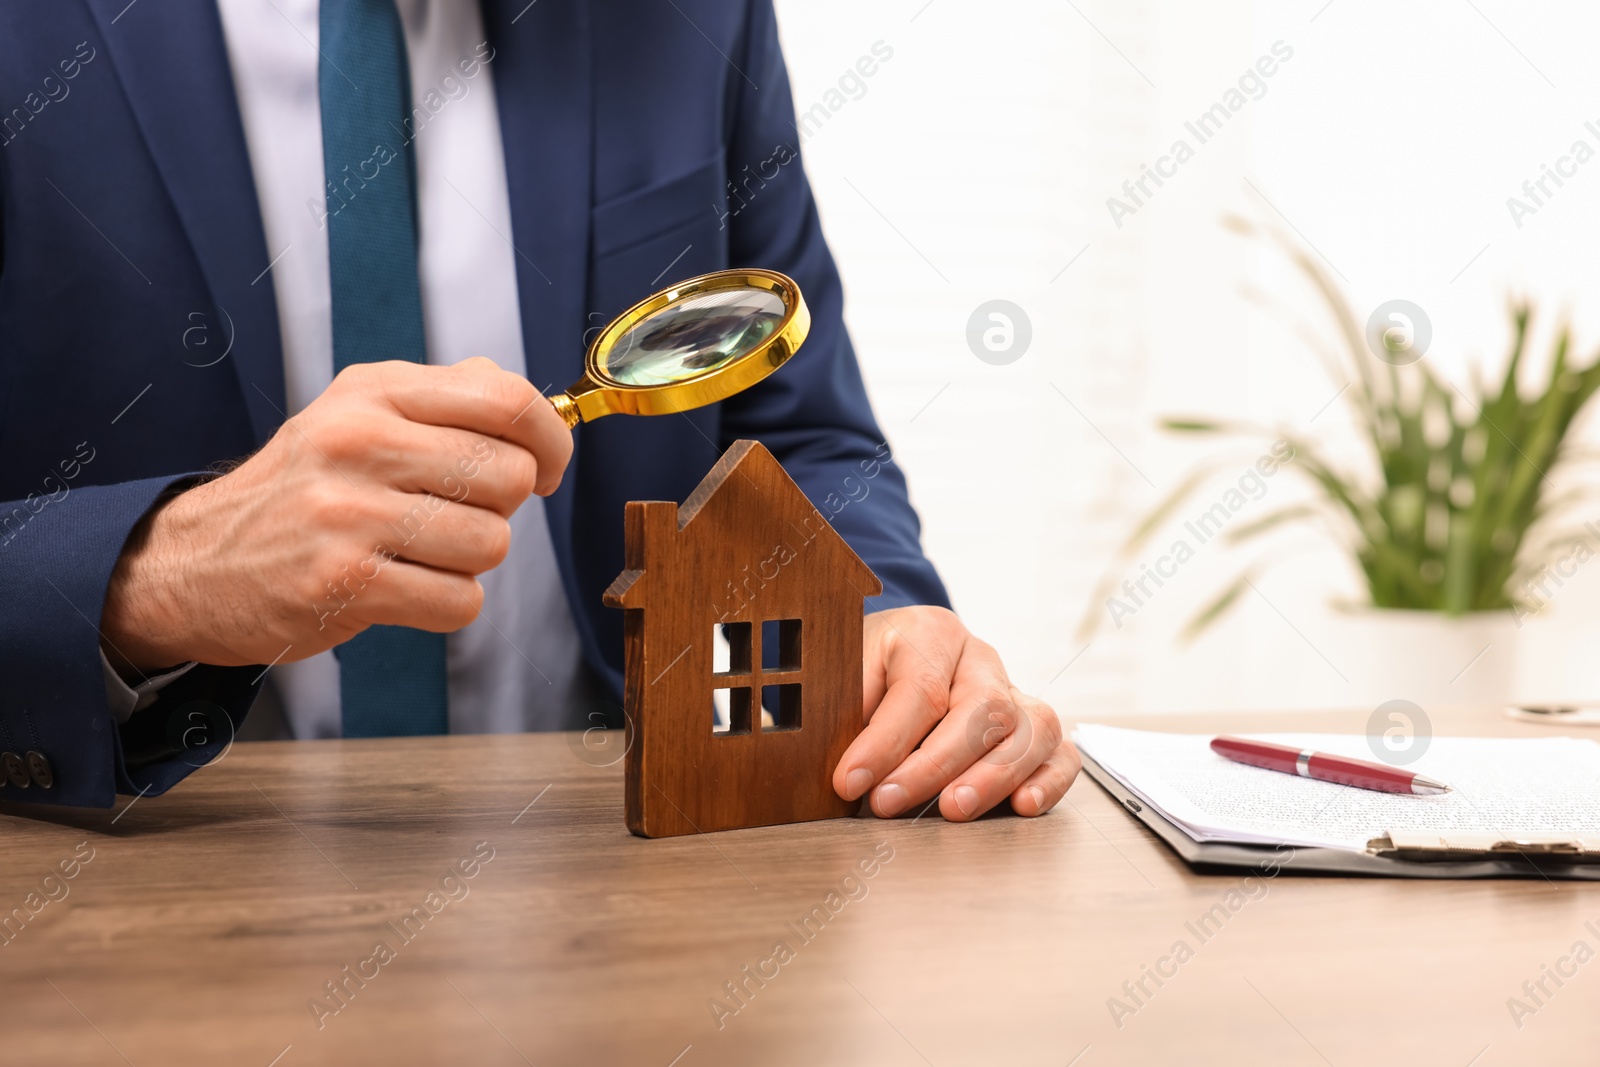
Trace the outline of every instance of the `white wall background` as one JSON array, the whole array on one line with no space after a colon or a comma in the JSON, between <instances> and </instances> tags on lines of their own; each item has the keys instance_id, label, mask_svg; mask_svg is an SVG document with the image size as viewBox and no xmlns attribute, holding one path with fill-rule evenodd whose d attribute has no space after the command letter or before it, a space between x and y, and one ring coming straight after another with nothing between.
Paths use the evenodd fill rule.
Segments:
<instances>
[{"instance_id":1,"label":"white wall background","mask_svg":"<svg viewBox=\"0 0 1600 1067\"><path fill-rule=\"evenodd\" d=\"M1216 448L1160 433L1155 420L1169 413L1236 414L1316 432L1359 463L1333 381L1292 333L1240 294L1250 285L1309 317L1317 308L1277 256L1222 229L1228 211L1290 225L1326 259L1361 316L1393 297L1420 304L1434 327L1429 358L1463 385L1475 364L1497 373L1507 338L1507 295L1529 294L1550 321L1567 315L1585 356L1600 348L1600 157L1588 163L1519 228L1505 202L1580 138L1600 150L1600 71L1591 60L1600 14L1592 4L1456 0L1395 5L1368 0L1179 3L1175 0L1012 0L1000 5L961 0L778 0L779 16L799 108L819 102L878 40L894 52L804 144L806 163L846 285L848 318L885 431L911 478L928 548L971 627L1001 648L1016 680L1075 717L1125 710L1360 705L1375 697L1332 601L1360 596L1351 566L1308 530L1274 542L1286 558L1230 618L1190 646L1174 640L1186 619L1254 556L1208 546L1134 616L1084 642L1074 635L1096 583L1133 524L1203 454ZM1600 635L1600 565L1571 579L1541 616L1519 632L1525 689L1538 695L1600 696L1600 669L1589 650ZM980 361L965 341L969 315L996 297L1021 305L1032 322L1032 345L1012 364ZM1184 129L1279 40L1294 50L1255 99L1202 146ZM1105 201L1183 136L1197 151L1137 214L1114 224ZM1292 500L1298 489L1283 477L1251 513ZM1218 499L1221 483L1198 494L1189 514ZM1241 445L1239 469L1261 450Z\"/></svg>"}]
</instances>

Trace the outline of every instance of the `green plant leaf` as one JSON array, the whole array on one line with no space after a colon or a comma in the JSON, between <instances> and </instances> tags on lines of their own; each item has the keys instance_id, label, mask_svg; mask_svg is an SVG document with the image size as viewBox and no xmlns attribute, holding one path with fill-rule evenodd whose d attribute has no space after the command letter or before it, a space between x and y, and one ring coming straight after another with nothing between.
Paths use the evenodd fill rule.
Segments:
<instances>
[{"instance_id":1,"label":"green plant leaf","mask_svg":"<svg viewBox=\"0 0 1600 1067\"><path fill-rule=\"evenodd\" d=\"M1466 390L1442 378L1425 358L1404 368L1385 362L1381 374L1366 346L1363 323L1318 257L1267 216L1265 223L1230 215L1223 224L1237 233L1274 243L1318 294L1349 362L1349 374L1298 318L1282 316L1335 380L1348 381L1339 394L1353 412L1370 454L1370 469L1352 471L1327 460L1319 445L1302 435L1241 420L1190 415L1162 420L1167 430L1186 434L1245 435L1285 440L1296 452L1290 467L1317 490L1314 500L1292 504L1228 531L1225 542L1235 546L1292 523L1313 519L1349 522L1352 535L1341 544L1361 569L1373 605L1451 613L1503 609L1519 602L1519 584L1590 537L1600 547L1600 524L1593 520L1584 533L1560 528L1597 495L1588 483L1553 492L1551 474L1600 461L1600 449L1572 440L1572 428L1600 388L1600 353L1575 366L1570 328L1560 328L1551 350L1551 363L1536 395L1524 396L1519 386L1528 357L1532 305L1523 298L1509 302L1512 338L1500 373L1492 380L1474 366ZM1206 605L1184 631L1190 640L1234 605L1260 565L1246 571ZM1144 544L1216 467L1180 485L1181 496L1169 498L1137 528L1130 544ZM1273 311L1272 303L1252 291L1245 296Z\"/></svg>"},{"instance_id":2,"label":"green plant leaf","mask_svg":"<svg viewBox=\"0 0 1600 1067\"><path fill-rule=\"evenodd\" d=\"M1251 588L1253 578L1266 568L1262 566L1254 566L1238 575L1223 591L1202 607L1180 632L1180 639L1184 644L1191 643L1207 628L1232 608L1247 589Z\"/></svg>"},{"instance_id":3,"label":"green plant leaf","mask_svg":"<svg viewBox=\"0 0 1600 1067\"><path fill-rule=\"evenodd\" d=\"M1285 523L1326 514L1324 504L1320 502L1290 505L1250 522L1228 530L1224 538L1229 544L1237 544L1271 530Z\"/></svg>"}]
</instances>

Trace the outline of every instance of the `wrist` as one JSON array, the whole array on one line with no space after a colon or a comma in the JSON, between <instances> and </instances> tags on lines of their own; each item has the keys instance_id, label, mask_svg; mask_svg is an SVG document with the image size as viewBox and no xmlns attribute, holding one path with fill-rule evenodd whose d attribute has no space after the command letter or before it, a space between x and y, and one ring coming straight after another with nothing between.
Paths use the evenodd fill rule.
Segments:
<instances>
[{"instance_id":1,"label":"wrist","mask_svg":"<svg viewBox=\"0 0 1600 1067\"><path fill-rule=\"evenodd\" d=\"M175 529L182 509L176 506L181 496L181 490L157 502L131 532L112 572L102 609L100 629L102 650L115 670L124 680L142 678L157 670L197 658L194 649L188 648L174 589L181 576L172 561L173 549L182 539Z\"/></svg>"}]
</instances>

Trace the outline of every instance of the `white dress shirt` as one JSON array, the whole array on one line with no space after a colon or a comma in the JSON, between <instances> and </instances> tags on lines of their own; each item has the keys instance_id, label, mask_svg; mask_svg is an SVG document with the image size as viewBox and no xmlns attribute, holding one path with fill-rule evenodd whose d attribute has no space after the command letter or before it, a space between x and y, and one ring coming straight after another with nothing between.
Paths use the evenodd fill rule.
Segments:
<instances>
[{"instance_id":1,"label":"white dress shirt","mask_svg":"<svg viewBox=\"0 0 1600 1067\"><path fill-rule=\"evenodd\" d=\"M487 356L509 371L526 374L507 186L494 85L494 65L477 0L398 0L409 56L414 113L421 297L429 364L448 365L473 356ZM320 220L326 198L318 84L319 0L218 0L272 268L260 283L274 286L282 343L289 415L303 409L329 385L333 375L327 230ZM450 732L510 732L580 725L588 709L590 680L560 578L541 499L531 498L512 518L511 552L499 567L479 577L485 592L483 614L447 640ZM339 664L331 652L273 667L268 678L294 738L332 737L340 735Z\"/></svg>"}]
</instances>

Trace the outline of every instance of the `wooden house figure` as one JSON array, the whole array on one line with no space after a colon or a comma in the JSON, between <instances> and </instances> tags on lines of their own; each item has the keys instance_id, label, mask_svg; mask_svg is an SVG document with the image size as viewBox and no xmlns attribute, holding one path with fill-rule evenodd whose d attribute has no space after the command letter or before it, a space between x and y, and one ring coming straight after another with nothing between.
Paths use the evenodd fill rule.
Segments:
<instances>
[{"instance_id":1,"label":"wooden house figure","mask_svg":"<svg viewBox=\"0 0 1600 1067\"><path fill-rule=\"evenodd\" d=\"M625 569L604 594L605 604L625 609L625 708L635 731L626 759L626 823L632 833L653 837L850 816L860 803L843 801L832 789L832 774L863 722L863 599L881 593L881 584L761 443L742 439L725 453L681 507L671 502L629 502L625 512ZM721 627L731 646L727 671L714 668L714 638ZM724 729L715 725L713 694L726 688L730 712ZM763 630L776 641L776 650L764 650ZM771 725L762 725L762 705L771 712Z\"/></svg>"}]
</instances>

